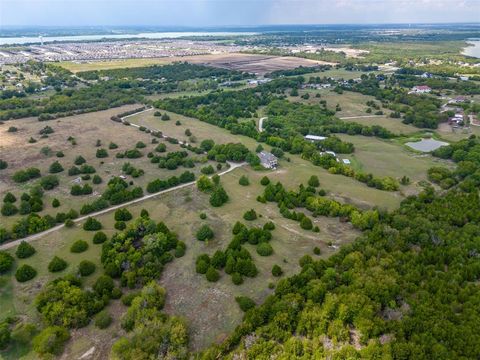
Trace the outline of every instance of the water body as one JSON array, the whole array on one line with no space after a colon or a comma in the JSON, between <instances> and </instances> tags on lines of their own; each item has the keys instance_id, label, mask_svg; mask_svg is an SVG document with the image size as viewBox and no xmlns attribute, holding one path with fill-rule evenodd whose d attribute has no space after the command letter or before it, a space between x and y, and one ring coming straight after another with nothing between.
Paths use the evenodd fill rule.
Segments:
<instances>
[{"instance_id":1,"label":"water body","mask_svg":"<svg viewBox=\"0 0 480 360\"><path fill-rule=\"evenodd\" d=\"M85 35L65 36L43 37L43 43L59 41L58 42L90 41L109 39L115 40L122 39L158 39L175 38L195 36L224 36L247 35L254 35L254 32L154 32L150 33L124 34ZM0 37L0 45L17 45L39 43L42 41L40 37Z\"/></svg>"},{"instance_id":2,"label":"water body","mask_svg":"<svg viewBox=\"0 0 480 360\"><path fill-rule=\"evenodd\" d=\"M474 46L469 46L463 49L462 53L464 55L479 58L480 58L480 40L471 40L466 42Z\"/></svg>"},{"instance_id":3,"label":"water body","mask_svg":"<svg viewBox=\"0 0 480 360\"><path fill-rule=\"evenodd\" d=\"M425 152L430 152L435 150L443 146L450 145L446 142L444 142L433 139L422 139L421 141L415 142L407 142L406 145L418 151Z\"/></svg>"}]
</instances>

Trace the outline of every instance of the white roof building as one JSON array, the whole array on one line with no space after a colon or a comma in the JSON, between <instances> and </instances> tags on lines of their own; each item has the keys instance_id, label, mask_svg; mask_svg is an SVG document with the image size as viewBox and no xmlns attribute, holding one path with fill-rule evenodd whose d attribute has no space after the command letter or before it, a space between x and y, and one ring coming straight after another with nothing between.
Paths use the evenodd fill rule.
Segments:
<instances>
[{"instance_id":1,"label":"white roof building","mask_svg":"<svg viewBox=\"0 0 480 360\"><path fill-rule=\"evenodd\" d=\"M315 141L322 141L326 139L327 138L323 136L311 135L309 134L305 136L304 139L310 141L314 142Z\"/></svg>"}]
</instances>

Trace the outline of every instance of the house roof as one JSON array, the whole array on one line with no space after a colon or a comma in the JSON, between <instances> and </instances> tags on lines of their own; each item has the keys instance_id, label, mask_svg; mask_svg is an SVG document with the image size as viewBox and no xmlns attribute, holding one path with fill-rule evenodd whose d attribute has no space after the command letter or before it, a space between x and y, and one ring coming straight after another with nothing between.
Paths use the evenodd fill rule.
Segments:
<instances>
[{"instance_id":1,"label":"house roof","mask_svg":"<svg viewBox=\"0 0 480 360\"><path fill-rule=\"evenodd\" d=\"M323 136L311 135L309 134L304 137L307 140L314 140L321 141L326 139L327 138Z\"/></svg>"},{"instance_id":2,"label":"house roof","mask_svg":"<svg viewBox=\"0 0 480 360\"><path fill-rule=\"evenodd\" d=\"M259 157L262 162L264 162L277 161L277 157L271 153L270 152L262 151L259 153Z\"/></svg>"}]
</instances>

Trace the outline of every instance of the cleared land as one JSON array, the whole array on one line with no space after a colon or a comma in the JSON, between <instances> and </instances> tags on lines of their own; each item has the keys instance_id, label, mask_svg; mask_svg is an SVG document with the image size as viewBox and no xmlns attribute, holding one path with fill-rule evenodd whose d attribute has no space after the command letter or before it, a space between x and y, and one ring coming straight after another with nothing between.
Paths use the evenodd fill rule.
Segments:
<instances>
[{"instance_id":1,"label":"cleared land","mask_svg":"<svg viewBox=\"0 0 480 360\"><path fill-rule=\"evenodd\" d=\"M74 62L62 62L58 64L75 73L80 71L95 70L114 69L130 67L138 67L158 64L162 65L178 61L184 61L196 64L202 64L211 66L256 73L261 75L276 70L291 69L300 66L313 66L319 64L328 64L325 62L312 60L292 57L282 57L235 53L225 53L221 54L217 54L177 57L171 57L147 59L133 59L102 61L95 61L82 63Z\"/></svg>"}]
</instances>

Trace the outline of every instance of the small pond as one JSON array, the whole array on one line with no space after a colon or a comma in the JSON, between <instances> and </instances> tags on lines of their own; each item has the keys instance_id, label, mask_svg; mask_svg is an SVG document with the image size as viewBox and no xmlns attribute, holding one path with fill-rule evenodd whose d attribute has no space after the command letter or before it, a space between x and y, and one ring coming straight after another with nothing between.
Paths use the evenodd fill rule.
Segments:
<instances>
[{"instance_id":1,"label":"small pond","mask_svg":"<svg viewBox=\"0 0 480 360\"><path fill-rule=\"evenodd\" d=\"M440 141L434 139L428 138L430 139L422 139L421 141L415 142L407 142L406 145L415 150L423 152L430 152L435 150L443 146L450 145L446 142Z\"/></svg>"}]
</instances>

